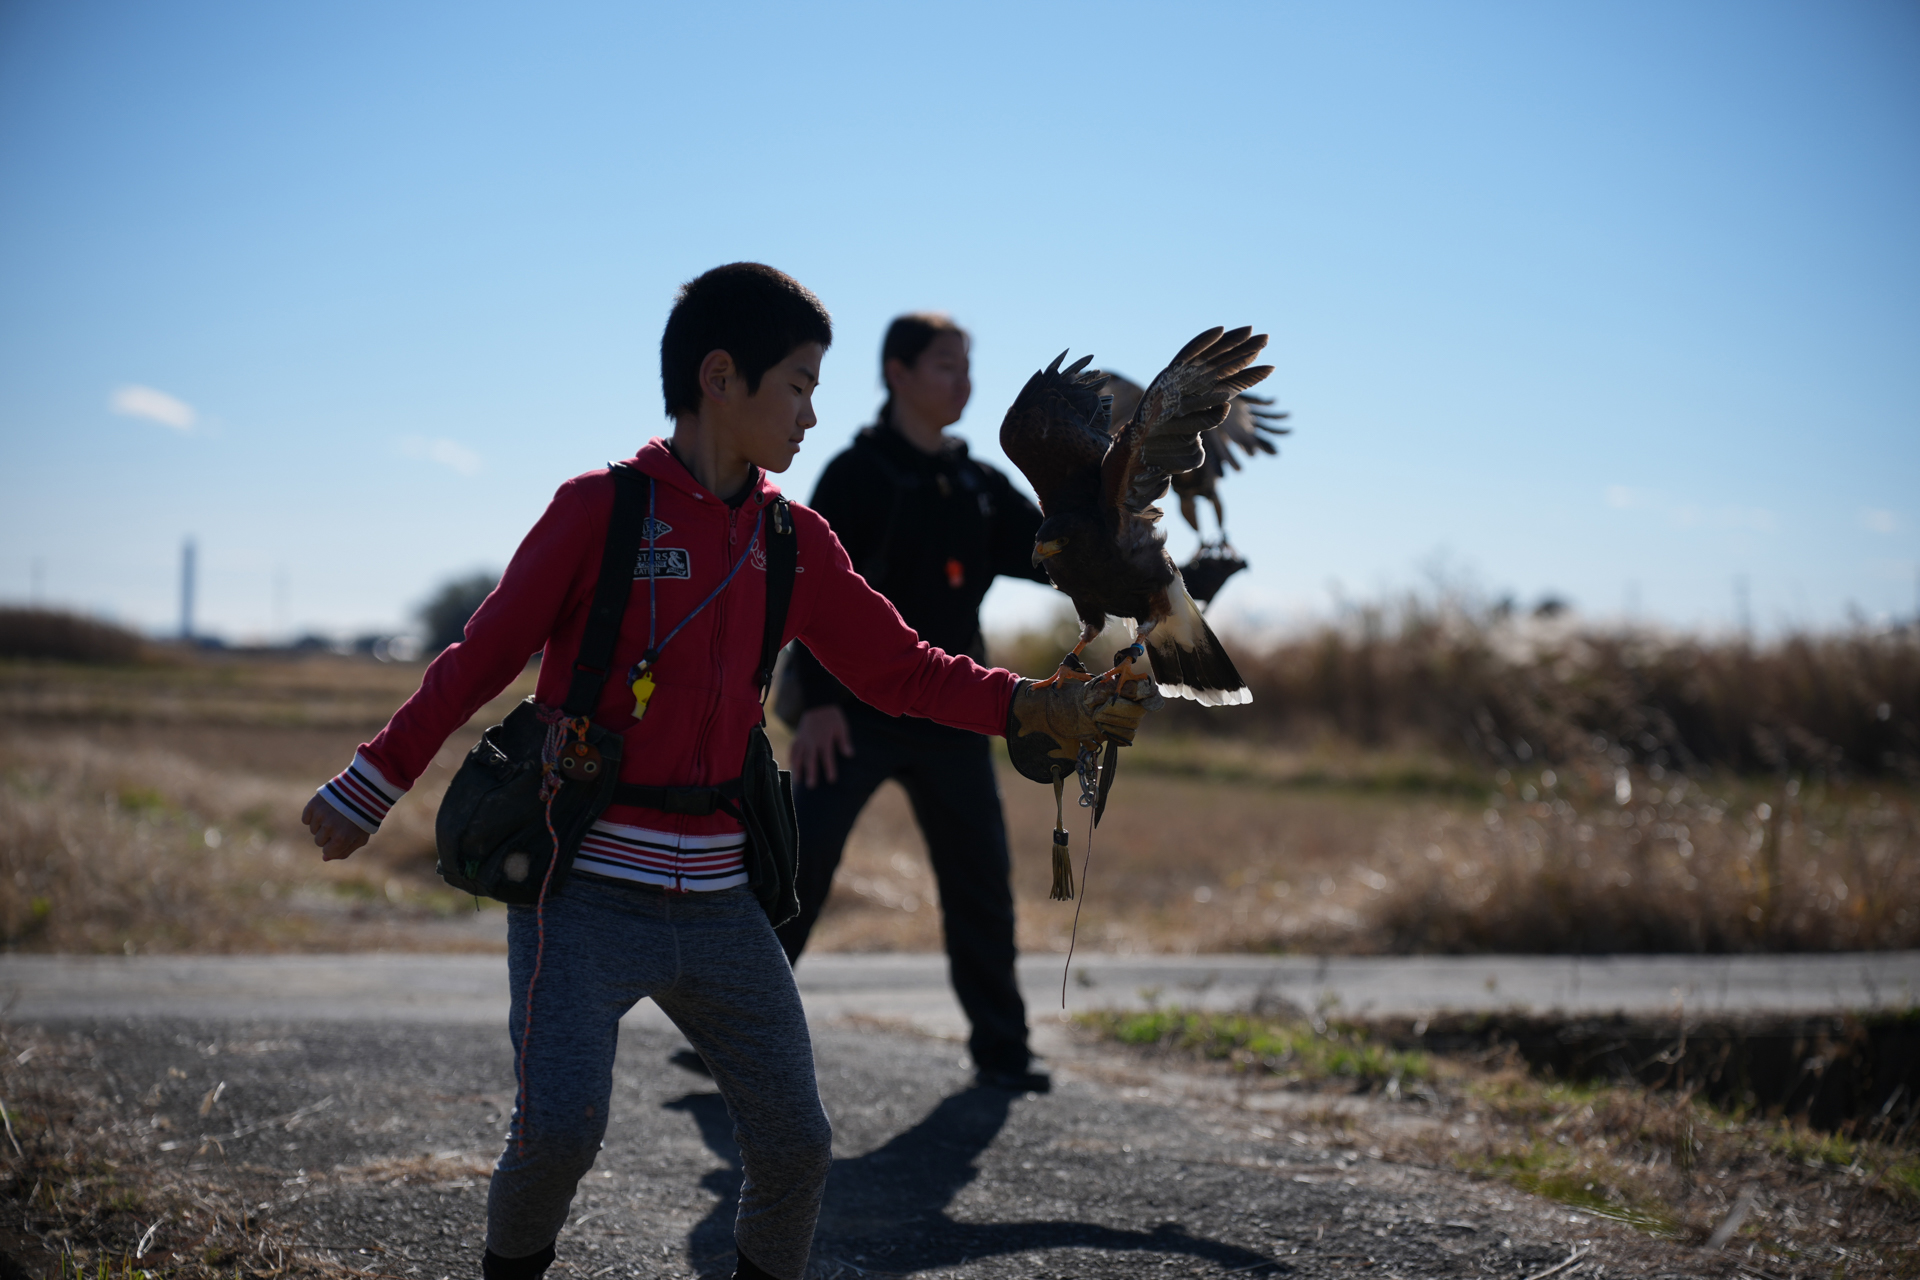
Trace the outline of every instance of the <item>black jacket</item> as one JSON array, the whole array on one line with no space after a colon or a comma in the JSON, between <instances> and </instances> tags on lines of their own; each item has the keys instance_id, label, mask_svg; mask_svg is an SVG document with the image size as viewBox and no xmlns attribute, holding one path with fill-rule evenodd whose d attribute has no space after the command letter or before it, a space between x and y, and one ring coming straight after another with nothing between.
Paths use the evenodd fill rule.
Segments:
<instances>
[{"instance_id":1,"label":"black jacket","mask_svg":"<svg viewBox=\"0 0 1920 1280\"><path fill-rule=\"evenodd\" d=\"M963 441L951 440L939 456L924 453L891 428L876 426L858 431L853 444L828 463L808 505L827 519L858 572L895 606L907 624L932 646L986 661L978 608L995 575L1050 582L1030 560L1041 513L1002 473L970 458ZM850 710L864 707L798 643L791 658L806 710L834 703ZM960 732L908 717L900 722L943 738Z\"/></svg>"}]
</instances>

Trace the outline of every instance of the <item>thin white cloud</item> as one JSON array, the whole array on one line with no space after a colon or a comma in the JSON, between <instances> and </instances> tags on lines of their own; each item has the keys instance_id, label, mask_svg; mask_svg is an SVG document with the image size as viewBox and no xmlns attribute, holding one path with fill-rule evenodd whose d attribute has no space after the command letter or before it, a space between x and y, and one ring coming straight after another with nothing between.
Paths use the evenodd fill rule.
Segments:
<instances>
[{"instance_id":1,"label":"thin white cloud","mask_svg":"<svg viewBox=\"0 0 1920 1280\"><path fill-rule=\"evenodd\" d=\"M199 419L192 406L164 392L142 385L126 385L114 391L109 399L109 408L117 414L150 420L184 433L190 433Z\"/></svg>"},{"instance_id":2,"label":"thin white cloud","mask_svg":"<svg viewBox=\"0 0 1920 1280\"><path fill-rule=\"evenodd\" d=\"M1877 533L1890 535L1898 532L1901 526L1901 521L1897 513L1883 509L1868 508L1861 511L1859 515L1860 524L1867 529Z\"/></svg>"},{"instance_id":3,"label":"thin white cloud","mask_svg":"<svg viewBox=\"0 0 1920 1280\"><path fill-rule=\"evenodd\" d=\"M446 467L462 476L473 476L481 467L481 460L478 454L454 441L446 438L428 438L409 436L399 440L399 450L406 457L433 462Z\"/></svg>"},{"instance_id":4,"label":"thin white cloud","mask_svg":"<svg viewBox=\"0 0 1920 1280\"><path fill-rule=\"evenodd\" d=\"M1714 529L1735 530L1770 531L1776 527L1776 517L1772 511L1764 508L1735 507L1702 510L1686 507L1684 518L1676 511L1676 523L1703 525Z\"/></svg>"},{"instance_id":5,"label":"thin white cloud","mask_svg":"<svg viewBox=\"0 0 1920 1280\"><path fill-rule=\"evenodd\" d=\"M1766 508L1732 506L1708 508L1695 503L1678 502L1662 492L1610 484L1603 489L1603 497L1607 506L1616 510L1647 509L1661 515L1674 527L1742 531L1771 531L1777 527L1777 514Z\"/></svg>"}]
</instances>

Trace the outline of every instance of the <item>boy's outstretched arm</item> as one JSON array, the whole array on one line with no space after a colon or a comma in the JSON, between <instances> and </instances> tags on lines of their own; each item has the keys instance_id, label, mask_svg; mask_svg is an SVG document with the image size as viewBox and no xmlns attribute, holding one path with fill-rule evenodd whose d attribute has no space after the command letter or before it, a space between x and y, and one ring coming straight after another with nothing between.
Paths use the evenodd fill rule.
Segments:
<instances>
[{"instance_id":1,"label":"boy's outstretched arm","mask_svg":"<svg viewBox=\"0 0 1920 1280\"><path fill-rule=\"evenodd\" d=\"M510 683L526 665L527 655L544 646L561 612L591 589L589 574L598 574L598 559L587 552L604 544L604 519L595 522L580 499L578 480L569 480L559 491L516 551L498 586L468 622L463 640L442 651L424 671L421 685L372 741L361 745L348 767L321 788L303 810L302 818L327 861L346 858L366 843L391 808L410 789L449 735Z\"/></svg>"},{"instance_id":2,"label":"boy's outstretched arm","mask_svg":"<svg viewBox=\"0 0 1920 1280\"><path fill-rule=\"evenodd\" d=\"M983 668L964 655L949 655L922 642L889 602L854 572L843 548L821 522L819 544L802 539L803 579L809 592L807 612L798 621L798 635L826 669L866 703L887 714L917 716L987 735L1044 738L1074 757L1067 744L1077 739L1130 741L1144 711L1158 702L1151 680L1135 680L1119 691L1106 685L1037 687L1008 670Z\"/></svg>"}]
</instances>

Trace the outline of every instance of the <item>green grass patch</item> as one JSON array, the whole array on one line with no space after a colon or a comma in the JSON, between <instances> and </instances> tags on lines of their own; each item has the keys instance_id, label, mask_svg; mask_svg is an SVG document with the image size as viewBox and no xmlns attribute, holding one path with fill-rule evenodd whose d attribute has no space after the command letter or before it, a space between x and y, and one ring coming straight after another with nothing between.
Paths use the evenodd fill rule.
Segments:
<instances>
[{"instance_id":1,"label":"green grass patch","mask_svg":"<svg viewBox=\"0 0 1920 1280\"><path fill-rule=\"evenodd\" d=\"M1657 1194L1616 1163L1604 1157L1580 1159L1568 1148L1545 1140L1506 1148L1492 1154L1456 1156L1456 1163L1467 1171L1502 1179L1523 1190L1668 1239L1680 1234L1679 1223Z\"/></svg>"},{"instance_id":2,"label":"green grass patch","mask_svg":"<svg viewBox=\"0 0 1920 1280\"><path fill-rule=\"evenodd\" d=\"M1910 1157L1891 1164L1883 1174L1882 1181L1893 1194L1911 1204L1920 1204L1920 1157Z\"/></svg>"},{"instance_id":3,"label":"green grass patch","mask_svg":"<svg viewBox=\"0 0 1920 1280\"><path fill-rule=\"evenodd\" d=\"M1240 1014L1158 1009L1138 1012L1104 1011L1079 1015L1077 1021L1104 1036L1129 1045L1160 1047L1190 1053L1209 1060L1229 1062L1241 1070L1259 1070L1304 1081L1341 1079L1370 1086L1395 1079L1415 1081L1429 1078L1432 1064L1424 1053L1399 1051L1354 1029L1330 1026L1323 1032L1304 1022L1269 1019Z\"/></svg>"},{"instance_id":4,"label":"green grass patch","mask_svg":"<svg viewBox=\"0 0 1920 1280\"><path fill-rule=\"evenodd\" d=\"M130 813L163 813L171 807L165 797L154 787L126 786L119 789L116 798L120 807Z\"/></svg>"},{"instance_id":5,"label":"green grass patch","mask_svg":"<svg viewBox=\"0 0 1920 1280\"><path fill-rule=\"evenodd\" d=\"M1853 1165L1858 1157L1860 1144L1841 1133L1822 1133L1802 1126L1783 1123L1763 1124L1761 1128L1766 1145L1777 1153L1801 1162L1833 1168L1845 1168Z\"/></svg>"}]
</instances>

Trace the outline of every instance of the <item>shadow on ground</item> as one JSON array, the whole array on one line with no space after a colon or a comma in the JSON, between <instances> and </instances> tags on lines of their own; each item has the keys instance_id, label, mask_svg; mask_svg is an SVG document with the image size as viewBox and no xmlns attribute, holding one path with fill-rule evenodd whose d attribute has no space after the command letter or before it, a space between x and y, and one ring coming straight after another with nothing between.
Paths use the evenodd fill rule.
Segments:
<instances>
[{"instance_id":1,"label":"shadow on ground","mask_svg":"<svg viewBox=\"0 0 1920 1280\"><path fill-rule=\"evenodd\" d=\"M980 1223L956 1221L947 1212L954 1198L980 1175L976 1162L1006 1124L1016 1095L999 1090L969 1087L947 1096L920 1122L864 1156L834 1159L814 1245L814 1258L856 1258L871 1269L898 1274L955 1266L990 1256L1063 1248L1095 1249L1113 1253L1184 1254L1248 1273L1265 1265L1284 1273L1286 1266L1245 1248L1192 1235L1176 1224L1164 1224L1150 1231L1133 1231L1064 1219ZM692 1115L708 1147L728 1165L705 1174L702 1185L717 1198L714 1208L694 1229L688 1242L690 1257L721 1267L732 1264L734 1223L742 1172L731 1119L718 1093L687 1093L663 1105Z\"/></svg>"}]
</instances>

